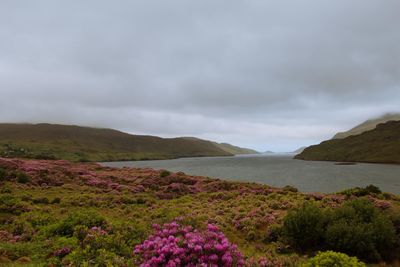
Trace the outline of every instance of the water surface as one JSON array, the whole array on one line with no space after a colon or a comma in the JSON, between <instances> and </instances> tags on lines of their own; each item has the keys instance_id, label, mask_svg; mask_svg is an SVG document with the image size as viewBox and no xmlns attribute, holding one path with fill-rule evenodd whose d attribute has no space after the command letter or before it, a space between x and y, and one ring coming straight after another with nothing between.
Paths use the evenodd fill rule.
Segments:
<instances>
[{"instance_id":1,"label":"water surface","mask_svg":"<svg viewBox=\"0 0 400 267\"><path fill-rule=\"evenodd\" d=\"M101 163L106 166L117 167L148 167L158 169L166 169L174 172L182 171L188 174L222 178L226 180L253 182L261 183L279 187L290 185L297 187L300 191L307 192L335 192L354 187L360 187L373 184L382 189L382 191L400 194L400 165L376 164L336 165L332 162L306 161L294 160L292 154L281 154L279 155L251 155L228 157L183 158L183 159L149 161L115 162Z\"/></svg>"}]
</instances>

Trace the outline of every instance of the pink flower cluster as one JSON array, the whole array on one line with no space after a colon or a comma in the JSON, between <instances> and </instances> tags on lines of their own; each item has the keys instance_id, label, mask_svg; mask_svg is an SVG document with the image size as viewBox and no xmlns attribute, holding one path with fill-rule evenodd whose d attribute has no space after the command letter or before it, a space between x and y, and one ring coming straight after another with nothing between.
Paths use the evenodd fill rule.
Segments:
<instances>
[{"instance_id":1,"label":"pink flower cluster","mask_svg":"<svg viewBox=\"0 0 400 267\"><path fill-rule=\"evenodd\" d=\"M190 226L183 226L173 220L173 222L162 226L154 225L154 233L147 238L143 243L135 247L134 253L140 257L139 263L141 267L146 267L165 266L169 267L182 266L227 266L245 266L244 260L236 245L230 243L223 233L215 226L209 223L205 231L199 231Z\"/></svg>"},{"instance_id":2,"label":"pink flower cluster","mask_svg":"<svg viewBox=\"0 0 400 267\"><path fill-rule=\"evenodd\" d=\"M100 227L95 226L93 227L89 230L88 236L90 235L103 236L108 234L108 232Z\"/></svg>"}]
</instances>

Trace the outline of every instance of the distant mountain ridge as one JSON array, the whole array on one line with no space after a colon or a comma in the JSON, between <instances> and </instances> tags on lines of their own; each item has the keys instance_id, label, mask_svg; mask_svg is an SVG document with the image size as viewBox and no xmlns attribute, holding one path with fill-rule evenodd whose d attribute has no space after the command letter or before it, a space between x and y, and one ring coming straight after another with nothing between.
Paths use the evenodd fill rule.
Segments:
<instances>
[{"instance_id":1,"label":"distant mountain ridge","mask_svg":"<svg viewBox=\"0 0 400 267\"><path fill-rule=\"evenodd\" d=\"M355 162L384 163L391 163L400 164L400 121L389 121L385 123L379 124L373 129L362 133L358 135L353 135L340 139L334 139L322 142L321 144L308 147L301 153L295 156L296 159L326 161Z\"/></svg>"},{"instance_id":2,"label":"distant mountain ridge","mask_svg":"<svg viewBox=\"0 0 400 267\"><path fill-rule=\"evenodd\" d=\"M374 129L378 124L385 123L389 121L400 121L400 113L388 113L380 117L368 120L345 132L340 132L336 134L333 138L334 139L342 139L348 137L348 136L357 135L370 130Z\"/></svg>"},{"instance_id":3,"label":"distant mountain ridge","mask_svg":"<svg viewBox=\"0 0 400 267\"><path fill-rule=\"evenodd\" d=\"M44 123L38 124L20 124L4 123L0 125L0 156L11 157L43 158L48 159L64 159L76 161L107 161L130 160L165 159L170 159L184 157L215 156L230 156L234 155L233 150L224 149L226 145L220 146L213 142L196 138L162 138L154 136L138 135L133 135L115 130L70 125L48 124Z\"/></svg>"}]
</instances>

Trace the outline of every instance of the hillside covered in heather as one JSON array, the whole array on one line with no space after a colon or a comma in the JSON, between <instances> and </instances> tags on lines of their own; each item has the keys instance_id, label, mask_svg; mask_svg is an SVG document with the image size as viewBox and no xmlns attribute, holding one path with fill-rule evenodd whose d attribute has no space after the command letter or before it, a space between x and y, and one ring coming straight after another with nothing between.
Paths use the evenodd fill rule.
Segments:
<instances>
[{"instance_id":1,"label":"hillside covered in heather","mask_svg":"<svg viewBox=\"0 0 400 267\"><path fill-rule=\"evenodd\" d=\"M375 187L358 188L330 194L304 194L289 186L281 189L252 183L238 183L159 170L130 168L111 168L92 163L73 163L68 161L34 160L0 158L0 265L5 266L107 266L197 266L201 263L212 266L316 266L315 263L329 259L353 264L348 266L365 266L363 262L391 264L399 259L400 209L400 200L398 196L381 192ZM326 252L315 256L321 250ZM342 224L343 219L349 224Z\"/></svg>"},{"instance_id":2,"label":"hillside covered in heather","mask_svg":"<svg viewBox=\"0 0 400 267\"><path fill-rule=\"evenodd\" d=\"M325 141L318 145L311 146L307 148L301 153L295 156L296 159L309 160L334 161L349 162L387 163L391 163L400 164L400 121L390 121L378 125L375 129L364 132L358 135L354 135L341 139L336 139Z\"/></svg>"},{"instance_id":3,"label":"hillside covered in heather","mask_svg":"<svg viewBox=\"0 0 400 267\"><path fill-rule=\"evenodd\" d=\"M111 161L134 160L161 159L168 159L184 157L217 156L231 156L236 154L257 153L256 151L241 148L226 144L220 144L213 142L196 138L162 138L153 136L133 135L111 129L104 129L67 125L45 124L0 124L0 155L4 157L16 157L50 159L63 159L75 161Z\"/></svg>"}]
</instances>

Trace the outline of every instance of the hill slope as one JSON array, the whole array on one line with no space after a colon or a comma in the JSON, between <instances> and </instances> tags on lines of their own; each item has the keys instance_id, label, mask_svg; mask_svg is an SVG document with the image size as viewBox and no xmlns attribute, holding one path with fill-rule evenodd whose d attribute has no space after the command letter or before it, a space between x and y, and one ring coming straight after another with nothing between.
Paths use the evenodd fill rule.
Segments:
<instances>
[{"instance_id":1,"label":"hill slope","mask_svg":"<svg viewBox=\"0 0 400 267\"><path fill-rule=\"evenodd\" d=\"M218 147L227 152L235 155L254 154L260 154L259 152L251 149L245 148L240 147L236 146L226 143L215 143Z\"/></svg>"},{"instance_id":2,"label":"hill slope","mask_svg":"<svg viewBox=\"0 0 400 267\"><path fill-rule=\"evenodd\" d=\"M318 145L308 147L301 153L295 156L296 159L311 160L354 162L387 163L393 163L400 164L400 121L390 121L383 124L379 124L375 129L365 132L359 135L351 136L341 139L337 139L325 141Z\"/></svg>"},{"instance_id":3,"label":"hill slope","mask_svg":"<svg viewBox=\"0 0 400 267\"><path fill-rule=\"evenodd\" d=\"M166 159L182 157L209 156L229 156L234 155L216 146L212 142L195 138L162 138L153 136L133 135L110 129L104 129L65 125L43 124L0 124L0 155L10 157L50 158L61 159L65 159L77 161L101 161L124 160L155 159Z\"/></svg>"},{"instance_id":4,"label":"hill slope","mask_svg":"<svg viewBox=\"0 0 400 267\"><path fill-rule=\"evenodd\" d=\"M334 139L342 139L348 137L348 136L357 135L370 130L374 129L378 124L385 123L389 121L399 121L400 119L400 114L395 114L397 113L390 114L390 113L374 119L368 120L359 125L358 125L350 130L345 132L340 132L336 134L333 138Z\"/></svg>"}]
</instances>

